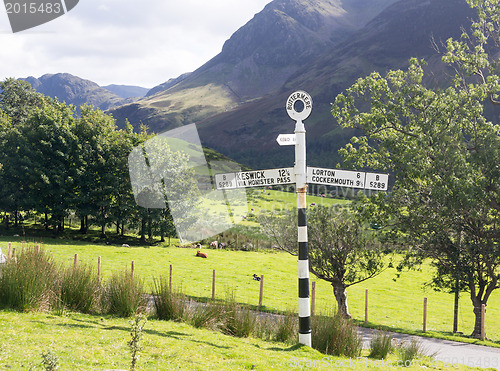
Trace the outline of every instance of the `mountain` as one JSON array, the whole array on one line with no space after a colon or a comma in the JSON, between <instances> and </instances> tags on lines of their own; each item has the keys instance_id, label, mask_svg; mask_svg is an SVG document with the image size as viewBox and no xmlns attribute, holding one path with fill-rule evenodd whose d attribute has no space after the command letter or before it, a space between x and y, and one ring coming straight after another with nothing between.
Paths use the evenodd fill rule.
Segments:
<instances>
[{"instance_id":1,"label":"mountain","mask_svg":"<svg viewBox=\"0 0 500 371\"><path fill-rule=\"evenodd\" d=\"M86 103L102 110L106 110L112 107L125 104L130 101L107 89L101 87L92 81L83 79L67 73L59 73L55 74L46 74L38 78L30 77L22 79L30 83L32 87L41 93L51 97L57 97L59 101L63 101L68 104L72 104L78 107Z\"/></svg>"},{"instance_id":2,"label":"mountain","mask_svg":"<svg viewBox=\"0 0 500 371\"><path fill-rule=\"evenodd\" d=\"M293 133L294 124L287 116L284 105L289 94L297 89L308 91L314 99L312 116L306 121L308 144L308 163L312 166L335 166L339 159L337 152L353 135L352 131L341 130L330 113L330 103L343 91L358 79L374 71L385 72L390 69L406 68L410 57L425 58L428 62L427 70L434 71L435 80L428 83L444 85L448 82L441 77L446 75L440 56L433 46L432 38L439 45L450 37L460 38L462 26L468 28L475 14L463 0L402 0L390 5L376 17L341 42L317 55L312 61L298 70L274 93L249 103L241 105L230 111L206 118L198 126L204 144L254 168L266 168L293 165L293 149L279 147L275 140L279 133Z\"/></svg>"},{"instance_id":3,"label":"mountain","mask_svg":"<svg viewBox=\"0 0 500 371\"><path fill-rule=\"evenodd\" d=\"M242 104L259 98L281 88L286 81L305 65L313 62L318 55L332 49L340 42L358 30L377 14L397 0L274 0L251 20L233 34L223 47L221 53L192 73L179 79L154 88L147 97L130 105L109 110L121 124L127 119L136 124L140 122L148 125L152 131L158 132L189 123L200 121L208 117L234 109Z\"/></svg>"},{"instance_id":4,"label":"mountain","mask_svg":"<svg viewBox=\"0 0 500 371\"><path fill-rule=\"evenodd\" d=\"M101 87L117 95L122 98L126 98L143 97L148 93L149 89L137 86L123 85L117 85L114 84L110 85Z\"/></svg>"}]
</instances>

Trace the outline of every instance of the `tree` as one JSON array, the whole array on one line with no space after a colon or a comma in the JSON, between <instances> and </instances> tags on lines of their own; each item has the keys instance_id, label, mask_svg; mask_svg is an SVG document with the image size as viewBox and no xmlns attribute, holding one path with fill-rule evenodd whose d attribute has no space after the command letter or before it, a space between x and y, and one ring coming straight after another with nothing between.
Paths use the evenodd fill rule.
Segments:
<instances>
[{"instance_id":1,"label":"tree","mask_svg":"<svg viewBox=\"0 0 500 371\"><path fill-rule=\"evenodd\" d=\"M17 157L20 162L27 164L20 169L24 177L22 181L27 185L25 195L32 203L32 208L46 215L46 229L48 225L48 214L51 215L54 230L61 231L63 227L64 218L71 206L71 194L73 193L74 181L70 170L74 162L74 151L76 139L71 130L74 119L74 107L46 98L41 108L35 108L33 113L28 120L20 125L20 139L25 142L20 146Z\"/></svg>"},{"instance_id":2,"label":"tree","mask_svg":"<svg viewBox=\"0 0 500 371\"><path fill-rule=\"evenodd\" d=\"M371 278L381 273L384 268L383 254L378 243L372 239L368 239L367 233L363 228L361 221L352 211L336 211L334 207L317 206L309 210L308 221L309 270L320 279L329 282L332 286L339 312L346 318L350 318L347 302L346 289L351 286ZM298 255L296 210L286 210L280 213L269 213L259 216L259 222L263 231L271 238L278 248L293 255Z\"/></svg>"},{"instance_id":3,"label":"tree","mask_svg":"<svg viewBox=\"0 0 500 371\"><path fill-rule=\"evenodd\" d=\"M44 96L36 91L28 82L21 80L17 80L13 78L8 78L0 83L0 107L12 120L13 125L17 125L26 121L31 115L34 108L41 107Z\"/></svg>"},{"instance_id":4,"label":"tree","mask_svg":"<svg viewBox=\"0 0 500 371\"><path fill-rule=\"evenodd\" d=\"M426 258L430 258L437 269L432 282L437 286L469 291L476 319L472 336L480 337L481 305L486 305L491 293L499 287L500 269L500 184L500 126L485 119L484 103L488 97L494 101L499 87L498 76L493 75L495 63L489 63L486 51L489 33L498 35L498 21L487 22L487 17L498 17L499 1L468 1L479 8L479 21L473 24L473 37L464 36L462 41L449 40L445 61L456 63L457 71L453 85L445 89L427 89L423 83L424 73L422 62L412 59L407 70L389 71L383 78L378 72L360 79L343 94L338 95L332 107L332 112L342 126L361 129L365 135L353 138L343 151L345 160L357 167L368 167L393 173L395 179L390 196L375 195L368 201L373 218L377 218L392 235L409 246L406 258L407 266L422 262ZM472 48L467 48L465 44L473 39L478 43Z\"/></svg>"}]
</instances>

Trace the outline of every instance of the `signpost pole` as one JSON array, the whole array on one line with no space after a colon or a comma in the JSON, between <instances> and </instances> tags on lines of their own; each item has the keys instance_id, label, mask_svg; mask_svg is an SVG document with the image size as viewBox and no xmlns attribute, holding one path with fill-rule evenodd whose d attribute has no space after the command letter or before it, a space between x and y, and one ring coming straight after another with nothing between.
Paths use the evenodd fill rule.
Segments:
<instances>
[{"instance_id":1,"label":"signpost pole","mask_svg":"<svg viewBox=\"0 0 500 371\"><path fill-rule=\"evenodd\" d=\"M304 345L311 346L311 320L309 288L309 272L308 249L307 222L307 189L306 148L306 131L303 122L309 115L312 109L312 99L307 93L299 91L294 93L288 98L286 107L289 115L292 119L296 120L295 133L296 142L295 145L295 171L297 195L298 221L298 265L299 311L299 343ZM299 112L295 111L295 103L300 100L304 106L303 110Z\"/></svg>"}]
</instances>

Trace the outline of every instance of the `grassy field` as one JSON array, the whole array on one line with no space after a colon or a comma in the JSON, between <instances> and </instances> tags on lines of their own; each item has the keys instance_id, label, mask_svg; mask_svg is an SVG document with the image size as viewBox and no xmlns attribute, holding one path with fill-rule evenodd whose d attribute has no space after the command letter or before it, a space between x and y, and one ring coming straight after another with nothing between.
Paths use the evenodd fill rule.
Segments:
<instances>
[{"instance_id":1,"label":"grassy field","mask_svg":"<svg viewBox=\"0 0 500 371\"><path fill-rule=\"evenodd\" d=\"M57 260L71 265L76 252L80 263L88 263L97 266L97 258L101 255L103 276L104 281L115 270L130 269L131 261L134 261L136 275L143 278L150 286L154 277L168 276L170 263L173 267L173 286L194 297L209 298L212 291L212 271L216 269L216 298L225 299L228 293L234 294L237 301L254 306L258 305L260 284L252 279L252 274L264 275L264 294L263 301L264 309L275 311L297 311L297 258L285 253L262 251L257 252L214 250L208 250L208 259L196 258L194 249L155 246L146 248L142 247L129 248L118 246L92 245L81 242L67 242L56 240L44 240L43 247L54 255ZM418 333L422 328L423 298L428 297L428 319L427 328L430 335L450 336L453 317L453 295L434 291L423 284L428 281L431 273L429 266L424 266L422 271L411 271L405 273L395 281L395 269L390 268L377 277L349 288L347 292L350 311L355 319L364 321L364 305L365 289L369 289L369 312L368 317L370 325L385 326L392 329ZM489 299L486 322L487 336L495 345L500 346L500 290L496 290ZM316 280L316 303L317 312L331 313L336 307L331 286L327 283L316 279L313 275L310 280ZM464 293L460 299L459 330L468 335L472 332L473 320L472 306L469 298ZM5 253L8 240L12 242L12 246L18 249L22 246L20 238L1 237L0 244Z\"/></svg>"},{"instance_id":2,"label":"grassy field","mask_svg":"<svg viewBox=\"0 0 500 371\"><path fill-rule=\"evenodd\" d=\"M234 338L217 332L194 328L182 323L167 321L149 320L145 325L143 338L140 343L143 349L140 353L136 370L289 370L306 368L312 370L336 369L387 370L387 364L366 358L366 350L360 359L350 359L326 356L308 347L290 346L280 343L264 341L252 338ZM45 313L23 313L0 311L0 327L2 335L0 339L0 370L41 370L42 353L51 352L57 359L61 370L84 370L129 369L131 357L127 343L130 339L130 320L69 313L61 316ZM471 370L466 367L445 367L441 364L437 367L430 367L435 370ZM417 366L394 369L416 370L422 368ZM396 365L397 359L392 355L389 359Z\"/></svg>"}]
</instances>

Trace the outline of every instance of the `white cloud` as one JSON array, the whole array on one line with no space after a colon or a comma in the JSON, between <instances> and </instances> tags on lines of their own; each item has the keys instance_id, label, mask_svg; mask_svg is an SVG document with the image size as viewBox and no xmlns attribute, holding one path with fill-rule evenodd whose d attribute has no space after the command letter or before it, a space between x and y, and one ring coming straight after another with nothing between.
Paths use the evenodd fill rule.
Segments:
<instances>
[{"instance_id":1,"label":"white cloud","mask_svg":"<svg viewBox=\"0 0 500 371\"><path fill-rule=\"evenodd\" d=\"M75 8L67 14L51 22L26 31L12 34L5 9L0 4L0 80L9 77L41 76L46 73L66 72L105 85L113 83L152 87L180 74L197 68L220 52L224 42L267 4L271 0L185 0L181 1L165 0L81 0Z\"/></svg>"}]
</instances>

